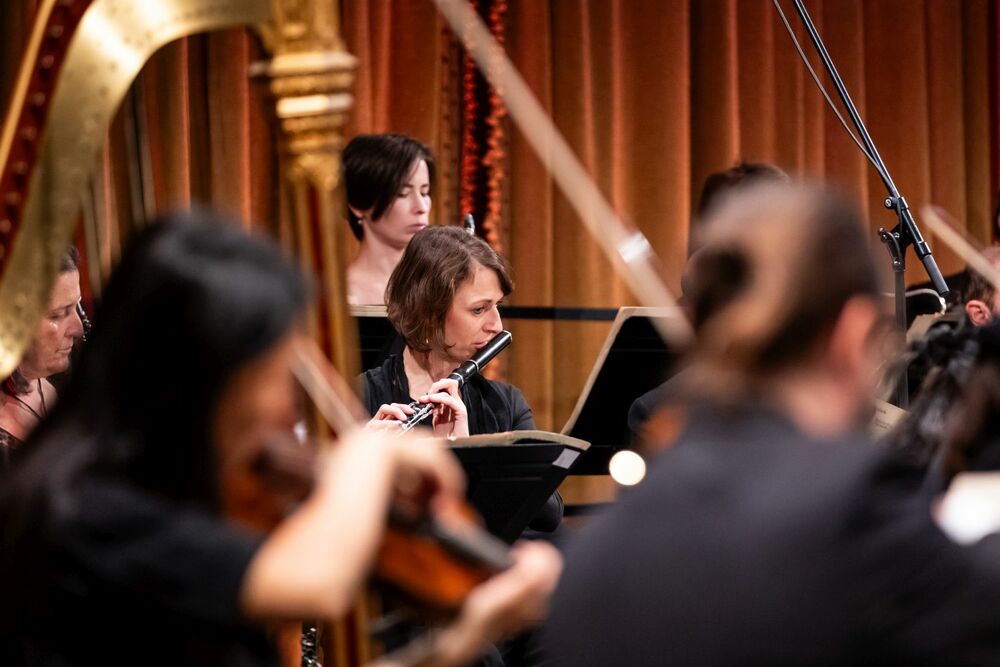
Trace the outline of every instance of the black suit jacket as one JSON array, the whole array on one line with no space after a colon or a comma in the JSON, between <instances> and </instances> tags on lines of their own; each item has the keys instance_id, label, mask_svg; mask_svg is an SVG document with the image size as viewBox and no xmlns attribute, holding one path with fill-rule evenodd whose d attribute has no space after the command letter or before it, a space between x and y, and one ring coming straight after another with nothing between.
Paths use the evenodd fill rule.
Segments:
<instances>
[{"instance_id":1,"label":"black suit jacket","mask_svg":"<svg viewBox=\"0 0 1000 667\"><path fill-rule=\"evenodd\" d=\"M1000 577L992 543L966 550L951 543L931 522L925 497L919 494L920 474L862 440L828 442L807 438L777 414L692 410L688 432L654 463L646 480L613 510L600 517L569 551L548 628L548 646L556 665L678 665L686 667L740 665L1000 665Z\"/></svg>"}]
</instances>

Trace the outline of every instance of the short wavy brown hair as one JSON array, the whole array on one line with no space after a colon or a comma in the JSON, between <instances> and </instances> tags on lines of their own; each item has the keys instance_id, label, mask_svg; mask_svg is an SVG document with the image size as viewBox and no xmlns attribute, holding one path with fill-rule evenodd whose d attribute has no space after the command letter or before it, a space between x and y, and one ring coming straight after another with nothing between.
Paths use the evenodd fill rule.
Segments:
<instances>
[{"instance_id":1,"label":"short wavy brown hair","mask_svg":"<svg viewBox=\"0 0 1000 667\"><path fill-rule=\"evenodd\" d=\"M496 272L504 296L510 294L514 287L508 263L483 240L456 226L431 226L420 231L412 237L401 259L389 279L385 295L388 318L412 350L425 352L433 348L444 348L444 322L458 288L473 275L474 262Z\"/></svg>"}]
</instances>

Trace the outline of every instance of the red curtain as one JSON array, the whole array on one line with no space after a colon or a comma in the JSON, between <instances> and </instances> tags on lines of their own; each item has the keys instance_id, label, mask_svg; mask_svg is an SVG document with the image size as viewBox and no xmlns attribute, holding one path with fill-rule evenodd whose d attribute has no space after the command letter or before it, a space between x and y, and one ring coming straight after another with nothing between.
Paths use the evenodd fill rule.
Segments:
<instances>
[{"instance_id":1,"label":"red curtain","mask_svg":"<svg viewBox=\"0 0 1000 667\"><path fill-rule=\"evenodd\" d=\"M645 232L665 264L671 286L675 289L684 263L692 201L706 175L742 158L775 162L795 174L832 181L856 195L870 215L872 229L894 223L881 207L882 185L824 104L793 49L769 0L508 0L501 13L505 45L528 82L616 208ZM993 238L992 210L996 188L997 64L995 0L809 0L808 6L894 178L915 209L930 201L946 206L979 239ZM260 55L256 38L241 30L185 39L162 50L146 67L111 131L94 189L93 212L108 231L101 247L103 266L113 262L120 236L156 212L201 200L281 234L269 105L261 85L246 78L247 66ZM434 206L437 223L456 222L461 182L464 72L461 53L430 1L373 0L343 3L343 30L348 47L359 59L351 132L399 131L414 135L435 149L441 170ZM618 306L633 300L508 120L503 123L503 188L496 240L514 264L518 285L512 301L523 305ZM568 416L607 330L607 323L513 322L517 342L507 355L507 378L524 389L542 427L558 429ZM19 0L0 7L8 39L0 53L0 91L8 91L17 65L13 63L37 2ZM961 268L955 256L929 238L944 272ZM919 264L911 259L910 280L921 279ZM478 0L487 13L498 0Z\"/></svg>"}]
</instances>

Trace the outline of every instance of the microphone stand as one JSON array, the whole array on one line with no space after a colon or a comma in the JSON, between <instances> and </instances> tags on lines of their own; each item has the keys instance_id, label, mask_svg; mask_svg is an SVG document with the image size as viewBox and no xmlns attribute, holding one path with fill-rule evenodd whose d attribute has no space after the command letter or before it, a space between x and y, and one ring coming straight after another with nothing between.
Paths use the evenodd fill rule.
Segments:
<instances>
[{"instance_id":1,"label":"microphone stand","mask_svg":"<svg viewBox=\"0 0 1000 667\"><path fill-rule=\"evenodd\" d=\"M885 208L895 211L898 224L891 230L880 228L878 233L890 256L894 277L894 294L896 322L905 336L906 328L905 270L906 250L912 245L917 256L922 263L936 291L943 297L948 294L949 289L932 255L930 248L922 236L905 199L899 192L851 98L802 0L793 0L794 5L825 68L835 86L839 96L888 193L883 203ZM898 406L905 409L908 404L907 374L904 367L899 383L896 400Z\"/></svg>"}]
</instances>

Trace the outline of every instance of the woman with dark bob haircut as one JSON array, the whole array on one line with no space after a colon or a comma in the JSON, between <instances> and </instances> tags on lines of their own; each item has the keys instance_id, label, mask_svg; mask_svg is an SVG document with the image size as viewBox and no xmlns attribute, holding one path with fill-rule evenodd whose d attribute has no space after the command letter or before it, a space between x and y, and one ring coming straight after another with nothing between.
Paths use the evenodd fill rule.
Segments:
<instances>
[{"instance_id":1,"label":"woman with dark bob haircut","mask_svg":"<svg viewBox=\"0 0 1000 667\"><path fill-rule=\"evenodd\" d=\"M369 414L373 416L369 427L395 428L396 420L405 421L412 410L407 405L415 400L437 404L432 426L437 435L455 437L535 428L532 412L521 392L514 386L477 375L461 387L447 375L473 355L503 329L497 305L514 289L507 262L482 240L457 227L431 227L415 234L390 278L385 297L389 319L406 343L403 353L390 355L381 366L363 373L363 392ZM562 515L562 501L556 493L530 527L551 532L558 526Z\"/></svg>"},{"instance_id":2,"label":"woman with dark bob haircut","mask_svg":"<svg viewBox=\"0 0 1000 667\"><path fill-rule=\"evenodd\" d=\"M356 135L348 144L342 154L348 221L351 230L361 243L358 255L348 268L348 301L353 304L382 304L388 277L399 260L407 244L414 234L428 225L432 202L431 193L435 179L435 164L430 149L416 140L401 134Z\"/></svg>"},{"instance_id":3,"label":"woman with dark bob haircut","mask_svg":"<svg viewBox=\"0 0 1000 667\"><path fill-rule=\"evenodd\" d=\"M307 303L307 289L297 268L274 246L204 213L155 224L140 233L108 284L88 345L61 401L33 434L33 445L14 464L0 491L0 664L80 665L125 663L141 655L159 665L277 665L279 660L261 622L279 619L336 618L348 609L372 562L383 531L388 504L400 477L425 479L438 505L462 494L462 474L438 442L413 442L369 432L343 439L317 464L315 491L266 537L224 518L233 464L292 428L298 417L296 388L289 370L297 327ZM515 567L484 584L437 647L441 664L462 664L496 631L513 629L534 618L558 576L559 560L551 551L531 545L515 550Z\"/></svg>"}]
</instances>

